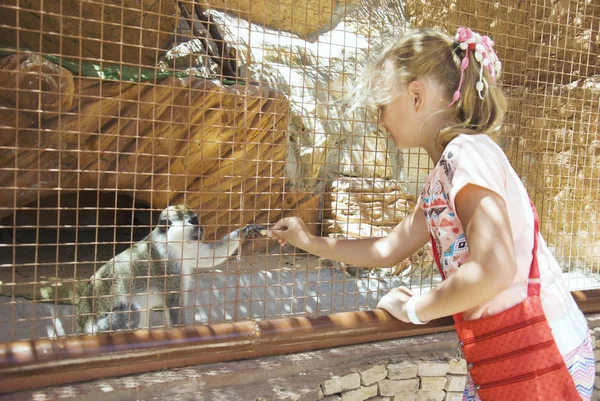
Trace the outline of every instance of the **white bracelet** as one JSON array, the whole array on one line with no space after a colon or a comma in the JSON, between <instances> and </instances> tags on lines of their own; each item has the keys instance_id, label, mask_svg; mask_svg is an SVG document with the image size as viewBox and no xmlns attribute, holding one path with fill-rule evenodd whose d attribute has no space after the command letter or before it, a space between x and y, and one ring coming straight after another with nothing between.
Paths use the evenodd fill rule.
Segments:
<instances>
[{"instance_id":1,"label":"white bracelet","mask_svg":"<svg viewBox=\"0 0 600 401\"><path fill-rule=\"evenodd\" d=\"M411 296L407 302L406 306L407 310L407 314L409 319L411 323L418 325L426 324L430 321L422 322L417 318L416 313L416 302L418 297L415 296Z\"/></svg>"}]
</instances>

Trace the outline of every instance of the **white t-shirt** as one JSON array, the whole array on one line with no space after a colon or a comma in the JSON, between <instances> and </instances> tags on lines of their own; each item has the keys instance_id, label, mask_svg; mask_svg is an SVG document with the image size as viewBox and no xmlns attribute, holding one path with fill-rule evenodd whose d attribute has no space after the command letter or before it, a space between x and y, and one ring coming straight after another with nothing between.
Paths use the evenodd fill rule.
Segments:
<instances>
[{"instance_id":1,"label":"white t-shirt","mask_svg":"<svg viewBox=\"0 0 600 401\"><path fill-rule=\"evenodd\" d=\"M514 244L518 272L512 285L485 304L471 310L463 318L470 320L497 314L523 301L527 295L527 282L532 259L534 220L529 198L524 186L502 150L491 138L484 134L474 135L462 134L453 139L447 146L439 162L426 178L419 200L419 206L425 213L428 227L441 254L440 262L447 278L469 259L469 252L463 228L456 215L455 198L458 192L469 183L491 190L501 196L506 203ZM563 355L576 348L585 340L588 329L587 322L570 293L559 266L540 233L537 253L541 279L541 302L559 349Z\"/></svg>"}]
</instances>

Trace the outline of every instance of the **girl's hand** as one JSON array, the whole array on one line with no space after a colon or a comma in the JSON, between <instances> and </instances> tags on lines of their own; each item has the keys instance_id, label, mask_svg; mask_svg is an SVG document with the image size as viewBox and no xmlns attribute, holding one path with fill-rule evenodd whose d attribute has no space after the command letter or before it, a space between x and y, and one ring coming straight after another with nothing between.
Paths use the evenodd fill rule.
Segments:
<instances>
[{"instance_id":1,"label":"girl's hand","mask_svg":"<svg viewBox=\"0 0 600 401\"><path fill-rule=\"evenodd\" d=\"M306 250L312 236L304 223L299 217L290 217L288 218L284 218L280 220L267 232L267 236L273 238L277 239L280 245L283 246L287 243Z\"/></svg>"},{"instance_id":2,"label":"girl's hand","mask_svg":"<svg viewBox=\"0 0 600 401\"><path fill-rule=\"evenodd\" d=\"M384 309L394 317L397 319L410 324L406 309L406 303L413 294L411 290L405 287L399 287L393 289L383 297L381 299L377 305L377 308Z\"/></svg>"}]
</instances>

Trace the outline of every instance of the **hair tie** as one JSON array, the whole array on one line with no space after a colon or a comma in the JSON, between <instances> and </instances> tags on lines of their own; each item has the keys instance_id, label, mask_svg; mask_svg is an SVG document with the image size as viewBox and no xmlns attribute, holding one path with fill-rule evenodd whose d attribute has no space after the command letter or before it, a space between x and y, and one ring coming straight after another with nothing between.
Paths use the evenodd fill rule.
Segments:
<instances>
[{"instance_id":1,"label":"hair tie","mask_svg":"<svg viewBox=\"0 0 600 401\"><path fill-rule=\"evenodd\" d=\"M481 36L480 34L473 32L470 28L460 27L455 36L455 40L452 47L454 52L458 55L457 49L465 50L465 54L461 62L461 76L458 88L453 95L452 102L448 105L451 106L460 99L465 69L469 67L469 52L473 50L475 59L480 64L479 79L475 86L480 99L484 99L483 91L488 89L489 85L483 75L483 69L486 68L494 82L499 74L501 69L501 64L493 49L494 43L487 35Z\"/></svg>"}]
</instances>

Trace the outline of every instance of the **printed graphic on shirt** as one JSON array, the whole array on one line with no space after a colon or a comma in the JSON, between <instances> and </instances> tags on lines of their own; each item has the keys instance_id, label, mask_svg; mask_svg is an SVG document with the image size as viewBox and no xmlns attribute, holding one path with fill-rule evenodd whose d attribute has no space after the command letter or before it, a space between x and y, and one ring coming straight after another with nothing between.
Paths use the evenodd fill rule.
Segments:
<instances>
[{"instance_id":1,"label":"printed graphic on shirt","mask_svg":"<svg viewBox=\"0 0 600 401\"><path fill-rule=\"evenodd\" d=\"M449 160L454 156L452 151L448 152L448 153L446 157L442 157L442 158L439 163L439 165L443 167L445 175L446 175L449 185L450 183L451 186L454 175L454 171L450 165Z\"/></svg>"},{"instance_id":2,"label":"printed graphic on shirt","mask_svg":"<svg viewBox=\"0 0 600 401\"><path fill-rule=\"evenodd\" d=\"M441 266L447 278L469 258L468 248L463 228L449 202L449 195L455 171L455 161L454 154L450 151L443 154L434 171L427 177L421 193L421 203L420 207L424 210L427 224L440 258Z\"/></svg>"}]
</instances>

